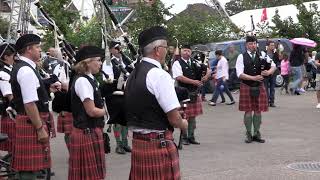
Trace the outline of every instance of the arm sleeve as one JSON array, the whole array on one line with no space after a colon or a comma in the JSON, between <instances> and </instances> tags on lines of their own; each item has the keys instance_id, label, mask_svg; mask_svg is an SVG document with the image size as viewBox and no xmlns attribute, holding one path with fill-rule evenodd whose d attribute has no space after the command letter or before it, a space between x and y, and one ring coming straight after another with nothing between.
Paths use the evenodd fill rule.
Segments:
<instances>
[{"instance_id":1,"label":"arm sleeve","mask_svg":"<svg viewBox=\"0 0 320 180\"><path fill-rule=\"evenodd\" d=\"M33 70L29 67L26 66L21 68L20 69L17 74L17 80L20 86L21 90L21 94L23 99L23 103L26 104L32 102L38 101L39 99L38 100L37 88L41 87L40 86L39 80Z\"/></svg>"},{"instance_id":2,"label":"arm sleeve","mask_svg":"<svg viewBox=\"0 0 320 180\"><path fill-rule=\"evenodd\" d=\"M107 74L108 74L110 79L114 79L113 67L111 61L109 66L108 64L107 66L106 61L104 61L102 67L102 71ZM103 76L103 80L106 80L105 77L106 76Z\"/></svg>"},{"instance_id":3,"label":"arm sleeve","mask_svg":"<svg viewBox=\"0 0 320 180\"><path fill-rule=\"evenodd\" d=\"M159 104L165 113L166 113L176 108L177 108L181 107L179 102L175 91L174 84L170 75L166 72L157 68L153 68L148 72L146 80L147 87L150 93L154 95L156 98Z\"/></svg>"},{"instance_id":4,"label":"arm sleeve","mask_svg":"<svg viewBox=\"0 0 320 180\"><path fill-rule=\"evenodd\" d=\"M179 61L175 61L172 68L172 75L175 80L177 77L184 75L183 74L182 69L180 64Z\"/></svg>"},{"instance_id":5,"label":"arm sleeve","mask_svg":"<svg viewBox=\"0 0 320 180\"><path fill-rule=\"evenodd\" d=\"M12 92L11 86L9 81L10 79L10 75L4 72L0 72L0 78L1 76L0 85L0 89L3 96L9 95L13 93Z\"/></svg>"},{"instance_id":6,"label":"arm sleeve","mask_svg":"<svg viewBox=\"0 0 320 180\"><path fill-rule=\"evenodd\" d=\"M237 59L236 64L236 68L237 76L240 77L240 76L244 71L244 69L243 56L244 55L240 54Z\"/></svg>"},{"instance_id":7,"label":"arm sleeve","mask_svg":"<svg viewBox=\"0 0 320 180\"><path fill-rule=\"evenodd\" d=\"M94 100L94 93L93 88L89 81L85 78L83 77L81 77L77 79L75 83L75 91L77 95L81 100L82 102L86 99Z\"/></svg>"}]
</instances>

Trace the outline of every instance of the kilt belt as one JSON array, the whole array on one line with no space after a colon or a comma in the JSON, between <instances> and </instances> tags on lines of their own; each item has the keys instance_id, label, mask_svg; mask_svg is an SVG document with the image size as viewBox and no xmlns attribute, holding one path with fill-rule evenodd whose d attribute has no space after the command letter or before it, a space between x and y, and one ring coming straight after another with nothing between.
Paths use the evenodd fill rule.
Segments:
<instances>
[{"instance_id":1,"label":"kilt belt","mask_svg":"<svg viewBox=\"0 0 320 180\"><path fill-rule=\"evenodd\" d=\"M158 133L152 132L154 133L143 134L134 132L133 134L133 138L136 139L147 141L159 141L159 146L160 148L164 148L167 147L167 141L173 141L172 131L166 131L164 132Z\"/></svg>"}]
</instances>

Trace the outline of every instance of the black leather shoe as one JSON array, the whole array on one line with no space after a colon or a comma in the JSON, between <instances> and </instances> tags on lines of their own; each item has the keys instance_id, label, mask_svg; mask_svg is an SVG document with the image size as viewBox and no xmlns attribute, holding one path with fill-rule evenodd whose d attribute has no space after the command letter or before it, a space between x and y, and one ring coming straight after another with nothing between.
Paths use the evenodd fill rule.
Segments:
<instances>
[{"instance_id":1,"label":"black leather shoe","mask_svg":"<svg viewBox=\"0 0 320 180\"><path fill-rule=\"evenodd\" d=\"M121 146L117 146L115 152L119 154L126 154L126 152Z\"/></svg>"},{"instance_id":2,"label":"black leather shoe","mask_svg":"<svg viewBox=\"0 0 320 180\"><path fill-rule=\"evenodd\" d=\"M200 142L198 142L193 138L189 138L189 143L191 144L200 145Z\"/></svg>"},{"instance_id":3,"label":"black leather shoe","mask_svg":"<svg viewBox=\"0 0 320 180\"><path fill-rule=\"evenodd\" d=\"M269 106L271 107L275 107L277 106L273 103L270 103Z\"/></svg>"},{"instance_id":4,"label":"black leather shoe","mask_svg":"<svg viewBox=\"0 0 320 180\"><path fill-rule=\"evenodd\" d=\"M253 141L251 133L247 132L246 135L245 143L251 143Z\"/></svg>"},{"instance_id":5,"label":"black leather shoe","mask_svg":"<svg viewBox=\"0 0 320 180\"><path fill-rule=\"evenodd\" d=\"M190 145L189 141L187 140L189 139L183 138L181 140L183 145Z\"/></svg>"},{"instance_id":6,"label":"black leather shoe","mask_svg":"<svg viewBox=\"0 0 320 180\"><path fill-rule=\"evenodd\" d=\"M132 150L131 147L127 145L128 146L123 146L124 151L129 152L133 151Z\"/></svg>"},{"instance_id":7,"label":"black leather shoe","mask_svg":"<svg viewBox=\"0 0 320 180\"><path fill-rule=\"evenodd\" d=\"M253 141L255 141L261 143L265 143L265 140L261 138L261 136L260 132L256 132L258 133L254 136L253 137Z\"/></svg>"}]
</instances>

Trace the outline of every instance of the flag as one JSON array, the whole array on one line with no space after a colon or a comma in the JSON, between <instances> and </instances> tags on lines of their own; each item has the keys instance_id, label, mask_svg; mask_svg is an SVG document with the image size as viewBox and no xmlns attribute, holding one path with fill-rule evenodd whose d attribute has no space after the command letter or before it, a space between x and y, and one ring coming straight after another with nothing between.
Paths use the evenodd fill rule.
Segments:
<instances>
[{"instance_id":1,"label":"flag","mask_svg":"<svg viewBox=\"0 0 320 180\"><path fill-rule=\"evenodd\" d=\"M267 14L267 10L265 7L262 12L261 18L261 22L263 22L267 20L268 19Z\"/></svg>"}]
</instances>

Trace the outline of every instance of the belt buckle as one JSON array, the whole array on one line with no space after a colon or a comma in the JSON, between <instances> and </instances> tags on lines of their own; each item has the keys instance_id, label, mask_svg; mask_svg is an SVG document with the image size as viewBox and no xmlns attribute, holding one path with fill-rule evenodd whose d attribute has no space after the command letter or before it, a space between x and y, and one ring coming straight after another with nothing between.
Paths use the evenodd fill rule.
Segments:
<instances>
[{"instance_id":1,"label":"belt buckle","mask_svg":"<svg viewBox=\"0 0 320 180\"><path fill-rule=\"evenodd\" d=\"M164 140L165 138L165 134L163 133L159 133L158 136L159 140Z\"/></svg>"},{"instance_id":2,"label":"belt buckle","mask_svg":"<svg viewBox=\"0 0 320 180\"><path fill-rule=\"evenodd\" d=\"M167 147L167 142L165 140L161 140L160 143L160 147L163 148Z\"/></svg>"},{"instance_id":3,"label":"belt buckle","mask_svg":"<svg viewBox=\"0 0 320 180\"><path fill-rule=\"evenodd\" d=\"M90 134L91 132L92 131L88 128L87 128L85 129L84 130L84 134Z\"/></svg>"}]
</instances>

